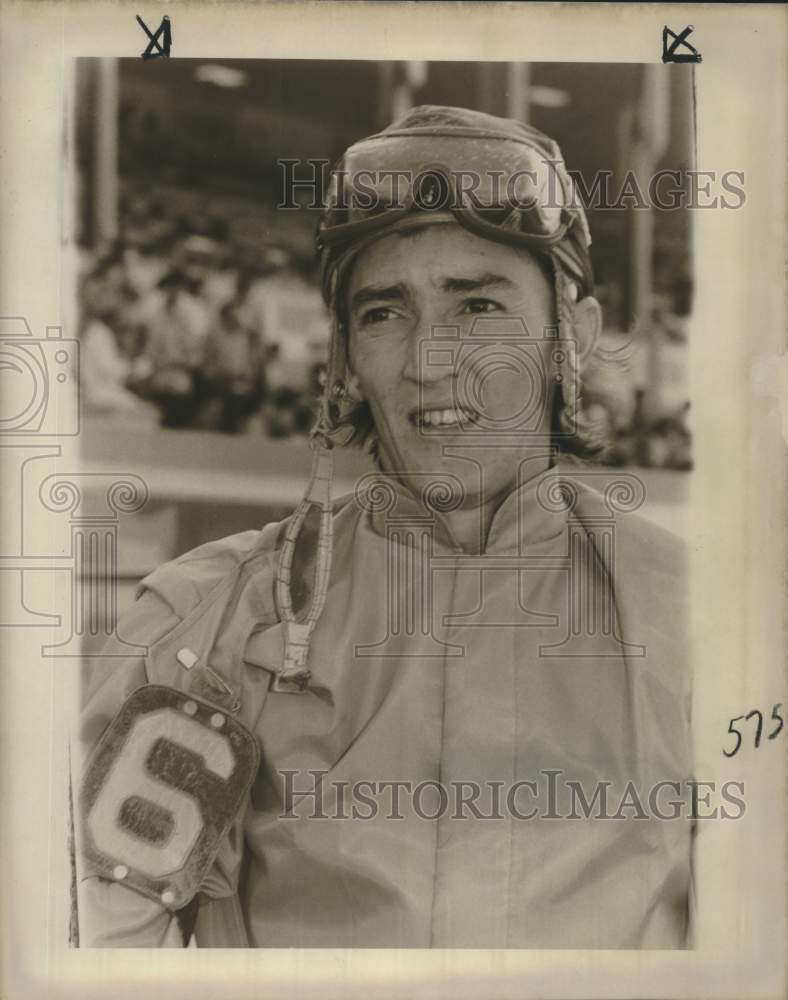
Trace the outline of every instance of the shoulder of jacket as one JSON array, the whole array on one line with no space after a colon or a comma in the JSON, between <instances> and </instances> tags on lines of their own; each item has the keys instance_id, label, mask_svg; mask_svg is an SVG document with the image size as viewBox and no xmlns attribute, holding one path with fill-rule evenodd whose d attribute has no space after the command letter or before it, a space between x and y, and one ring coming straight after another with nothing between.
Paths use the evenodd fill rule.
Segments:
<instances>
[{"instance_id":1,"label":"shoulder of jacket","mask_svg":"<svg viewBox=\"0 0 788 1000\"><path fill-rule=\"evenodd\" d=\"M249 530L206 543L158 567L141 581L137 589L137 603L140 607L140 617L149 625L156 625L150 621L155 612L160 611L160 617L171 619L172 614L183 620L217 586L255 552L263 557L267 551L273 554L286 521L268 523L262 530ZM341 498L334 503L334 522L340 528L349 516L355 512L349 496ZM306 578L317 540L304 531L305 552L306 560L301 568ZM260 561L260 571L263 572L264 559Z\"/></svg>"},{"instance_id":2,"label":"shoulder of jacket","mask_svg":"<svg viewBox=\"0 0 788 1000\"><path fill-rule=\"evenodd\" d=\"M635 511L624 511L615 515L614 519L617 545L637 547L652 569L659 569L672 574L682 574L685 570L689 551L687 543L684 538L655 522L647 516ZM575 511L581 523L587 516L596 515L603 509L609 513L603 494L593 487L583 484L578 494L578 501Z\"/></svg>"},{"instance_id":3,"label":"shoulder of jacket","mask_svg":"<svg viewBox=\"0 0 788 1000\"><path fill-rule=\"evenodd\" d=\"M137 591L138 598L149 592L164 600L169 607L178 617L183 618L220 583L233 572L257 549L262 553L266 548L264 535L268 533L268 546L273 552L282 522L276 522L263 530L249 530L206 543L157 568L140 582Z\"/></svg>"}]
</instances>

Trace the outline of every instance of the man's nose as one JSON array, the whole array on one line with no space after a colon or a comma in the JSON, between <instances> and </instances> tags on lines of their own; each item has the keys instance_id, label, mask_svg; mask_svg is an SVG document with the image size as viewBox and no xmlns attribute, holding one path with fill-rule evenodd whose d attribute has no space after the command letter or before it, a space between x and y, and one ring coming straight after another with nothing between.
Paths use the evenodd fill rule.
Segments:
<instances>
[{"instance_id":1,"label":"man's nose","mask_svg":"<svg viewBox=\"0 0 788 1000\"><path fill-rule=\"evenodd\" d=\"M414 325L402 374L405 378L423 385L431 385L454 376L454 360L459 340L459 331L433 320L427 320Z\"/></svg>"}]
</instances>

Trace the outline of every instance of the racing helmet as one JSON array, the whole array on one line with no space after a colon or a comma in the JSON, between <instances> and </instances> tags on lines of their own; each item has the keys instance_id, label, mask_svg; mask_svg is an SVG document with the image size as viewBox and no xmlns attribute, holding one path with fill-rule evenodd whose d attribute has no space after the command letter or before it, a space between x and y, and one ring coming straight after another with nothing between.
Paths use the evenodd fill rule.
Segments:
<instances>
[{"instance_id":1,"label":"racing helmet","mask_svg":"<svg viewBox=\"0 0 788 1000\"><path fill-rule=\"evenodd\" d=\"M354 260L370 243L392 232L441 221L455 221L477 236L535 253L547 261L555 278L559 325L566 323L565 291L571 301L593 292L593 275L589 251L591 241L586 216L557 144L537 129L515 120L500 118L469 109L427 105L415 107L384 130L349 146L333 169L316 240L320 261L322 293L332 315L331 347L321 418L327 432L342 424L347 358L347 331L343 314L345 281Z\"/></svg>"}]
</instances>

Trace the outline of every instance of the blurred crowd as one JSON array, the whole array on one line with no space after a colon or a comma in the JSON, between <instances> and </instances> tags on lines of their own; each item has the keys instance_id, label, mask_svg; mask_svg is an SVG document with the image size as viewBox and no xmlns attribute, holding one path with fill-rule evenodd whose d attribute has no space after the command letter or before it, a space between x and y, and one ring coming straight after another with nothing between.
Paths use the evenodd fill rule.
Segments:
<instances>
[{"instance_id":1,"label":"blurred crowd","mask_svg":"<svg viewBox=\"0 0 788 1000\"><path fill-rule=\"evenodd\" d=\"M328 324L318 290L310 272L287 250L273 244L253 255L230 240L221 222L206 220L167 220L157 206L140 198L124 216L119 239L99 253L86 255L82 261L79 302L82 351L81 384L87 412L125 414L144 424L235 433L259 431L275 438L309 431L327 354Z\"/></svg>"},{"instance_id":2,"label":"blurred crowd","mask_svg":"<svg viewBox=\"0 0 788 1000\"><path fill-rule=\"evenodd\" d=\"M692 298L692 281L684 275L677 275L666 282L664 291L654 292L652 312L640 329L624 332L608 329L603 334L599 360L592 361L584 373L583 397L588 418L604 423L609 446L603 458L606 464L621 466L657 467L684 471L692 469L692 441L689 394L689 344Z\"/></svg>"},{"instance_id":3,"label":"blurred crowd","mask_svg":"<svg viewBox=\"0 0 788 1000\"><path fill-rule=\"evenodd\" d=\"M127 416L136 425L209 430L231 434L256 433L278 438L309 433L327 359L329 327L311 262L305 262L280 245L246 247L232 240L223 224L214 220L169 219L155 202L141 194L124 206L119 239L99 253L86 252L82 260L80 288L81 387L87 412ZM691 283L678 277L657 297L646 338L608 330L602 336L611 355L630 345L628 365L595 365L584 373L584 400L589 416L605 424L611 445L603 460L610 464L690 469L691 461L687 372Z\"/></svg>"}]
</instances>

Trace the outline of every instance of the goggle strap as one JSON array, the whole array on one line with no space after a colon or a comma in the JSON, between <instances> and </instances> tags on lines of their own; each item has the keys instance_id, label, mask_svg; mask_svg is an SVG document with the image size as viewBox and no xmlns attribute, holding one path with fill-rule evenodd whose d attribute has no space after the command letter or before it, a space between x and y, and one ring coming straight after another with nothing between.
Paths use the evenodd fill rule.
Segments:
<instances>
[{"instance_id":1,"label":"goggle strap","mask_svg":"<svg viewBox=\"0 0 788 1000\"><path fill-rule=\"evenodd\" d=\"M516 208L500 223L489 222L470 204L451 206L450 211L465 228L491 240L529 249L550 250L564 240L577 219L577 213L564 211L563 220L554 233L533 233L523 232L522 227L511 223L521 220L523 213L538 219L538 210L535 205L531 208ZM409 209L398 207L367 218L353 222L322 229L320 235L324 247L332 247L345 243L352 244L357 251L356 242L384 231L405 215Z\"/></svg>"},{"instance_id":2,"label":"goggle strap","mask_svg":"<svg viewBox=\"0 0 788 1000\"><path fill-rule=\"evenodd\" d=\"M348 223L340 223L334 226L322 225L318 232L318 249L336 245L350 239L363 239L366 235L377 233L379 229L389 225L398 217L404 215L412 208L412 204L405 202L401 205L393 206L382 212Z\"/></svg>"}]
</instances>

